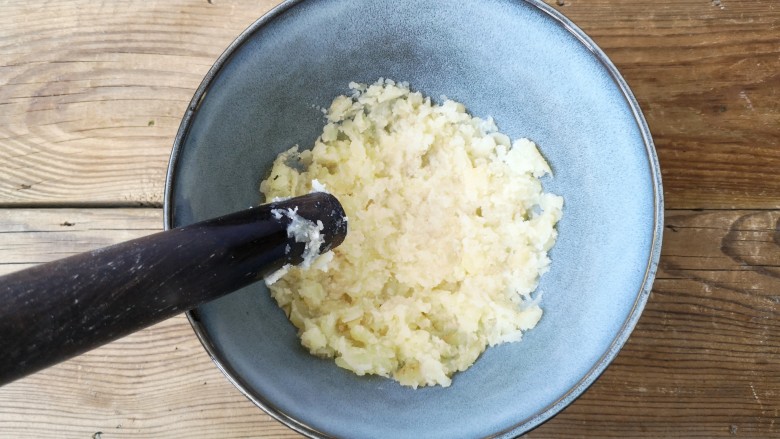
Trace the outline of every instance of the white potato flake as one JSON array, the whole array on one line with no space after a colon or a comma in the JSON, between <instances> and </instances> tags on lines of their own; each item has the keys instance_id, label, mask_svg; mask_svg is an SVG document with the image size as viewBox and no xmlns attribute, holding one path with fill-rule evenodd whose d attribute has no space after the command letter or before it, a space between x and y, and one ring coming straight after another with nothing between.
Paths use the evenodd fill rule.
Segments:
<instances>
[{"instance_id":1,"label":"white potato flake","mask_svg":"<svg viewBox=\"0 0 780 439\"><path fill-rule=\"evenodd\" d=\"M352 95L336 97L327 113L328 123L311 151L299 152L296 146L276 159L271 175L260 187L266 198L298 196L313 190L326 190L338 198L351 221L349 233L341 246L312 262L312 269L289 267L270 288L272 295L298 329L302 344L315 355L335 358L336 364L359 375L374 374L391 377L406 386L450 385L453 373L467 369L488 346L521 340L522 332L533 328L543 315L537 299L530 296L550 263L547 253L557 238L555 227L562 214L563 199L543 192L539 177L552 172L534 143L525 138L513 142L498 130L493 120L469 116L462 104L448 100L437 106L404 83L382 80L370 85L351 83ZM293 157L306 166L303 172L289 165Z\"/></svg>"}]
</instances>

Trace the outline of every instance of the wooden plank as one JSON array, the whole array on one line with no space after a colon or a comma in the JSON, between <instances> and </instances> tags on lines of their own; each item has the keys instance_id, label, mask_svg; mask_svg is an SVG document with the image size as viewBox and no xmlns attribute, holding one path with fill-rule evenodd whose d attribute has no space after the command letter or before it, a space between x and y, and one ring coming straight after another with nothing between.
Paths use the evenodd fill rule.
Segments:
<instances>
[{"instance_id":1,"label":"wooden plank","mask_svg":"<svg viewBox=\"0 0 780 439\"><path fill-rule=\"evenodd\" d=\"M72 254L86 251L139 237L162 230L163 222L161 209L142 209L64 209L0 209L0 275L37 264L65 257Z\"/></svg>"},{"instance_id":2,"label":"wooden plank","mask_svg":"<svg viewBox=\"0 0 780 439\"><path fill-rule=\"evenodd\" d=\"M730 437L768 438L780 435L780 265L780 211L669 211L666 216L665 238L659 271L651 297L636 329L622 351L605 373L585 395L552 421L530 434L530 438L579 437L709 438Z\"/></svg>"},{"instance_id":3,"label":"wooden plank","mask_svg":"<svg viewBox=\"0 0 780 439\"><path fill-rule=\"evenodd\" d=\"M70 1L5 3L0 25L0 205L104 204L160 206L167 158L181 115L204 73L233 38L277 1L173 0L169 2L135 1L120 2ZM657 144L663 171L667 205L673 208L780 208L780 139L774 134L780 122L780 13L776 0L546 0L587 31L615 62L632 87L646 115Z\"/></svg>"},{"instance_id":4,"label":"wooden plank","mask_svg":"<svg viewBox=\"0 0 780 439\"><path fill-rule=\"evenodd\" d=\"M631 339L603 376L578 400L558 416L527 436L531 438L590 437L679 437L683 438L776 437L780 432L780 211L710 211L669 211L660 270L649 303ZM210 438L215 437L298 437L255 407L227 382L209 360L184 318L180 316L0 389L0 436L27 438L88 437L100 431L106 437ZM122 238L150 233L160 227L160 211L153 209L38 210L0 209L0 233L0 254L0 261L40 262L49 259L52 248L62 249L61 256L120 240L114 229L128 230ZM26 250L19 256L20 246L10 245L21 240ZM74 226L60 226L66 221Z\"/></svg>"},{"instance_id":5,"label":"wooden plank","mask_svg":"<svg viewBox=\"0 0 780 439\"><path fill-rule=\"evenodd\" d=\"M140 437L167 438L278 438L299 437L256 407L233 387L216 368L199 343L183 314L159 324L34 375L0 388L0 436L18 438L136 438Z\"/></svg>"},{"instance_id":6,"label":"wooden plank","mask_svg":"<svg viewBox=\"0 0 780 439\"><path fill-rule=\"evenodd\" d=\"M279 1L274 0L221 2L176 0L159 2L141 0L122 2L81 0L52 2L7 2L0 17L0 158L0 205L51 205L82 204L118 206L161 206L166 168L172 143L182 115L205 73L230 42L245 28Z\"/></svg>"},{"instance_id":7,"label":"wooden plank","mask_svg":"<svg viewBox=\"0 0 780 439\"><path fill-rule=\"evenodd\" d=\"M604 0L545 0L570 18L593 38L614 62L628 82L642 107L656 143L662 170L667 208L779 208L780 203L780 138L777 134L780 118L780 9L776 0L636 0L626 1Z\"/></svg>"}]
</instances>

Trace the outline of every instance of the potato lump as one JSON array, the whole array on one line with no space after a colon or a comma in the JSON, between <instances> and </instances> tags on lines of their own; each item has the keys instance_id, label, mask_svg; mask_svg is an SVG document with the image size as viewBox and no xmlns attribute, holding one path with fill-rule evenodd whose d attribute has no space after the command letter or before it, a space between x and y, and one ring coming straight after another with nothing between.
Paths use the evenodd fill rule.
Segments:
<instances>
[{"instance_id":1,"label":"potato lump","mask_svg":"<svg viewBox=\"0 0 780 439\"><path fill-rule=\"evenodd\" d=\"M462 104L448 99L438 105L405 84L381 79L372 85L350 83L351 94L335 98L326 113L327 123L311 150L292 148L279 155L260 189L267 199L302 195L323 187L338 198L349 218L349 231L342 245L316 259L309 268L290 267L276 279L266 280L272 295L298 330L302 345L315 355L334 358L337 365L360 375L373 374L390 377L407 386L450 385L454 373L469 368L488 346L520 340L523 332L534 327L543 315L537 300L530 297L550 263L547 253L557 238L555 226L562 214L563 198L544 192L539 178L552 172L534 143L527 139L514 140L499 132L493 120L470 116Z\"/></svg>"}]
</instances>

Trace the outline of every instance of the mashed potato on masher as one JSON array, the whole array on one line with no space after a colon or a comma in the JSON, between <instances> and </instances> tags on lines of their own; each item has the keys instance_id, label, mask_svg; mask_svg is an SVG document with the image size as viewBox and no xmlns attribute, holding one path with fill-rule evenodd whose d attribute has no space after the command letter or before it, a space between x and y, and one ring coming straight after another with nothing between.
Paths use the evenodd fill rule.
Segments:
<instances>
[{"instance_id":1,"label":"mashed potato on masher","mask_svg":"<svg viewBox=\"0 0 780 439\"><path fill-rule=\"evenodd\" d=\"M302 344L314 355L335 358L336 364L359 375L375 374L394 378L404 386L450 385L452 375L471 366L487 346L521 340L522 332L535 327L543 312L531 295L550 263L547 252L556 241L555 225L561 217L563 198L543 191L539 177L552 172L532 141L523 138L512 142L491 121L469 116L463 105L448 99L439 105L403 84L381 79L371 86L351 83L352 95L336 97L327 112L327 124L311 150L290 149L276 158L270 176L259 186L267 199L302 195L323 186L340 200L348 217L349 231L342 245L320 257L307 269L293 267L269 285L272 295L299 331Z\"/></svg>"}]
</instances>

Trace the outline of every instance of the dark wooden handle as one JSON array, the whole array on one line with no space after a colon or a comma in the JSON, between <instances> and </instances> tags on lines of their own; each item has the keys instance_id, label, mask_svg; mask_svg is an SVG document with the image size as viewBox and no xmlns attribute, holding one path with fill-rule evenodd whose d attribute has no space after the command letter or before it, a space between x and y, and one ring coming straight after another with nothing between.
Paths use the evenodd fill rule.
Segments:
<instances>
[{"instance_id":1,"label":"dark wooden handle","mask_svg":"<svg viewBox=\"0 0 780 439\"><path fill-rule=\"evenodd\" d=\"M4 384L150 325L250 284L287 263L299 264L306 244L288 237L287 230L290 219L286 216L273 215L271 210L295 208L301 217L314 221L322 221L325 243L320 247L323 252L340 244L346 235L346 223L343 209L334 196L323 193L311 194L261 206L203 222L163 232L45 264L0 277L0 385Z\"/></svg>"}]
</instances>

